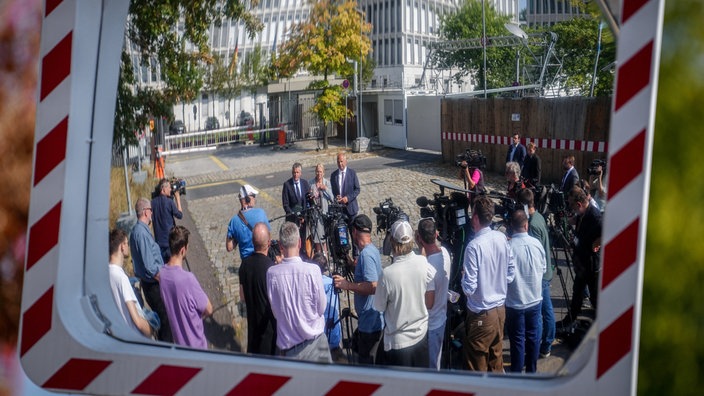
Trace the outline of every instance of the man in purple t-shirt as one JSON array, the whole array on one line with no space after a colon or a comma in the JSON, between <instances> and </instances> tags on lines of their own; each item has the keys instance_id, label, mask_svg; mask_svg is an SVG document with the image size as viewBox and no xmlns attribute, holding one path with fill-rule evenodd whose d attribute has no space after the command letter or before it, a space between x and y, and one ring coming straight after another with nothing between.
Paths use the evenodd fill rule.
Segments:
<instances>
[{"instance_id":1,"label":"man in purple t-shirt","mask_svg":"<svg viewBox=\"0 0 704 396\"><path fill-rule=\"evenodd\" d=\"M204 332L203 318L212 315L213 309L211 302L192 273L184 270L182 265L188 249L188 238L190 233L184 226L176 226L169 232L169 242L171 257L168 263L160 272L160 289L173 335L174 342L180 345L206 349L207 343Z\"/></svg>"}]
</instances>

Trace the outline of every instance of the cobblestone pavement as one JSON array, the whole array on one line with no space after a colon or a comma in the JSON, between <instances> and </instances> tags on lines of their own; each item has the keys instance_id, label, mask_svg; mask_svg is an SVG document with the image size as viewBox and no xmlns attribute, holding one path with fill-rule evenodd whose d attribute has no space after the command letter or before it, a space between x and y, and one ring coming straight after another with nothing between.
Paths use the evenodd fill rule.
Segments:
<instances>
[{"instance_id":1,"label":"cobblestone pavement","mask_svg":"<svg viewBox=\"0 0 704 396\"><path fill-rule=\"evenodd\" d=\"M442 163L439 154L436 161L412 165L357 171L362 191L358 199L361 213L366 213L376 225L376 216L372 209L389 196L410 218L411 224L416 224L420 219L416 198L420 196L432 197L433 193L439 192L439 187L429 181L435 178L460 186L462 181L457 178L458 170L453 164ZM259 154L248 156L236 163L236 170L199 170L187 163L180 163L177 157L167 162L167 175L177 174L186 179L188 187L235 180L239 183L248 183L248 179L259 176L264 176L289 169L294 161L302 162L303 168L303 178L312 179L315 164L324 163L326 178L336 167L335 160L337 152L342 149L333 143L328 150L316 150L316 142L300 142L296 152L288 152L282 155L272 155L270 150L259 148ZM225 241L228 222L239 208L239 202L235 194L189 200L188 207L220 283L228 308L236 322L243 321L236 303L239 298L239 284L237 274L240 262L238 250L228 254L225 247ZM282 180L275 187L263 188L254 185L260 192L256 204L265 210L272 221L272 238L276 238L276 232L283 221L284 214L280 199L281 185L286 180ZM348 166L356 170L355 163L361 159L391 154L392 148L363 153L353 153L347 150ZM487 174L484 179L489 190L502 191L504 184L503 178L497 175ZM374 233L373 240L377 246L381 246L382 235ZM238 334L241 344L246 346L246 336ZM206 156L200 161L211 161Z\"/></svg>"}]
</instances>

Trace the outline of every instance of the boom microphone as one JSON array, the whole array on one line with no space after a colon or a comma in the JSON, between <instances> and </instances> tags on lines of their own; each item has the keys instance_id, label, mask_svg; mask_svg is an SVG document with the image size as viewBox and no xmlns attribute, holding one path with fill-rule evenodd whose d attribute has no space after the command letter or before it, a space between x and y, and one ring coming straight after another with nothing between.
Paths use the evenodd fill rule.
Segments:
<instances>
[{"instance_id":1,"label":"boom microphone","mask_svg":"<svg viewBox=\"0 0 704 396\"><path fill-rule=\"evenodd\" d=\"M424 196L421 196L416 199L416 204L421 207L424 207L428 206L429 202L428 198Z\"/></svg>"}]
</instances>

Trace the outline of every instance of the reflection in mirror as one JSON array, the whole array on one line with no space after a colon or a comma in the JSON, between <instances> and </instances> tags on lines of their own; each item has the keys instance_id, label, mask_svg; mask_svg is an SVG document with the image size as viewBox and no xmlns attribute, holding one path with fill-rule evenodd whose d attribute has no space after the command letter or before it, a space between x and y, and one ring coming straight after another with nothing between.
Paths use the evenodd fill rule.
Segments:
<instances>
[{"instance_id":1,"label":"reflection in mirror","mask_svg":"<svg viewBox=\"0 0 704 396\"><path fill-rule=\"evenodd\" d=\"M130 233L130 254L123 252L124 274L138 279L135 299L160 317L160 330L150 333L157 340L195 347L345 364L380 364L454 370L557 373L594 321L598 295L600 219L606 203L607 156L615 43L592 9L580 8L581 19L566 18L569 10L556 7L562 23L544 24L554 14L540 11L528 0L519 20L513 20L499 8L482 17L480 2L454 10L435 27L421 27L439 38L436 44L404 43L399 22L398 39L372 53L376 64L396 73L392 91L376 92L366 82L391 78L381 68L358 83L365 97L349 94L346 101L361 100L363 111L333 127L308 111L315 99L296 78L268 84L251 76L254 59L272 55L285 30L278 20L265 23L271 55L235 29L242 21L213 26L209 44L213 58L191 66L203 69L197 93L186 90L131 36L123 53L111 177L110 225ZM184 252L169 245L169 231L175 223L191 232ZM481 40L481 29L468 36L454 35L454 22L486 27L492 43ZM178 267L177 288L165 287L158 273ZM186 317L199 343L188 343L183 329L174 329ZM347 146L347 134L357 130L361 123L351 151ZM186 299L196 308L188 312L175 309ZM372 142L390 149L364 153ZM367 8L367 20L375 20L376 8ZM322 138L333 147L319 151ZM300 231L289 230L288 222L298 225ZM145 250L150 249L152 264L147 263ZM426 150L396 152L409 147ZM579 38L566 35L576 29ZM435 142L426 140L432 130Z\"/></svg>"}]
</instances>

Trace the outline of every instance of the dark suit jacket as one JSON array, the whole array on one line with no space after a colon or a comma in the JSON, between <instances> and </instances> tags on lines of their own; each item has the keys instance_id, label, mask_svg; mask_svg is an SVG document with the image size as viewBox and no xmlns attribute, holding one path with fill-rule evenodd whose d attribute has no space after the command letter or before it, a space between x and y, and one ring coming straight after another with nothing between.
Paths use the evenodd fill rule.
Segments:
<instances>
[{"instance_id":1,"label":"dark suit jacket","mask_svg":"<svg viewBox=\"0 0 704 396\"><path fill-rule=\"evenodd\" d=\"M513 162L517 162L521 167L522 169L524 162L525 158L527 154L527 152L525 146L519 143L514 154ZM506 162L510 162L510 157L513 147L512 143L508 148L506 158Z\"/></svg>"},{"instance_id":2,"label":"dark suit jacket","mask_svg":"<svg viewBox=\"0 0 704 396\"><path fill-rule=\"evenodd\" d=\"M339 178L340 170L338 169L333 172L330 177L330 182L332 186L333 198L337 197L339 195L348 198L348 202L346 207L346 211L350 218L354 217L358 213L359 209L357 201L357 197L360 192L360 186L355 171L347 167L346 170L345 180L341 193L339 190Z\"/></svg>"},{"instance_id":3,"label":"dark suit jacket","mask_svg":"<svg viewBox=\"0 0 704 396\"><path fill-rule=\"evenodd\" d=\"M296 194L293 178L289 178L283 185L282 194L282 202L285 213L290 214L304 209L308 207L306 199L306 195L310 189L309 183L304 179L299 179L302 197L300 202Z\"/></svg>"},{"instance_id":4,"label":"dark suit jacket","mask_svg":"<svg viewBox=\"0 0 704 396\"><path fill-rule=\"evenodd\" d=\"M568 173L565 179L563 175L563 182L560 189L563 193L566 200L568 194L574 186L578 185L579 181L579 176L577 170L573 167Z\"/></svg>"}]
</instances>

